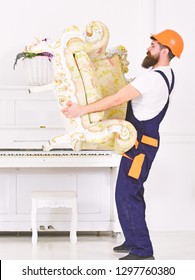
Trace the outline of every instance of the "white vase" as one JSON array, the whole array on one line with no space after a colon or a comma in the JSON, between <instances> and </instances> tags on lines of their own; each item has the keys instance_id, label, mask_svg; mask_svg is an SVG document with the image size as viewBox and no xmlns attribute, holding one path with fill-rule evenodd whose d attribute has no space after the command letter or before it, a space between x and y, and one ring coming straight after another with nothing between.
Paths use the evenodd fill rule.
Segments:
<instances>
[{"instance_id":1,"label":"white vase","mask_svg":"<svg viewBox=\"0 0 195 280\"><path fill-rule=\"evenodd\" d=\"M35 56L37 57L30 58L26 58L23 60L24 68L24 72L26 80L28 85L33 86L39 86L47 84L52 83L52 77L53 73L52 66L52 62L45 56Z\"/></svg>"}]
</instances>

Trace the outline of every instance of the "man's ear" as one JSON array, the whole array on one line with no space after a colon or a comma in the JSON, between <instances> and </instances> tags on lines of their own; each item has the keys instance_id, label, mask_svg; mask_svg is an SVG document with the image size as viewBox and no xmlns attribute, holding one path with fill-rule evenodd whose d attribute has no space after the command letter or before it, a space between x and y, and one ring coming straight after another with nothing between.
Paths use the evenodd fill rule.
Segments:
<instances>
[{"instance_id":1,"label":"man's ear","mask_svg":"<svg viewBox=\"0 0 195 280\"><path fill-rule=\"evenodd\" d=\"M163 55L168 56L169 50L168 48L163 48L161 52Z\"/></svg>"}]
</instances>

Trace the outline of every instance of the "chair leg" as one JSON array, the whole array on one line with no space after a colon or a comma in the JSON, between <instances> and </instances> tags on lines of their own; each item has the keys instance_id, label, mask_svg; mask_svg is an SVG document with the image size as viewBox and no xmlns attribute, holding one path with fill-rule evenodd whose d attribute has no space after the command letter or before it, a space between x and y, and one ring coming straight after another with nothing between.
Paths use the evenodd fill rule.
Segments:
<instances>
[{"instance_id":1,"label":"chair leg","mask_svg":"<svg viewBox=\"0 0 195 280\"><path fill-rule=\"evenodd\" d=\"M75 202L73 204L72 209L71 220L70 235L70 239L71 243L76 244L77 242L77 210L76 199Z\"/></svg>"}]
</instances>

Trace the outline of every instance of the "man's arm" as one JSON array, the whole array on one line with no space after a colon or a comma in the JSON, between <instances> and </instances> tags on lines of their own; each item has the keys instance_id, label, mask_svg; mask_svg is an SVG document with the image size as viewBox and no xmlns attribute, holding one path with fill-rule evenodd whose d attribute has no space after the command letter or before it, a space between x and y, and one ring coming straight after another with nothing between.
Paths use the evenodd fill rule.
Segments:
<instances>
[{"instance_id":1,"label":"man's arm","mask_svg":"<svg viewBox=\"0 0 195 280\"><path fill-rule=\"evenodd\" d=\"M61 110L64 115L69 118L75 118L88 113L104 111L112 107L114 107L140 96L140 92L132 86L128 84L117 92L116 94L106 97L95 102L87 105L82 106L78 104L70 102L68 102L67 107L65 107Z\"/></svg>"}]
</instances>

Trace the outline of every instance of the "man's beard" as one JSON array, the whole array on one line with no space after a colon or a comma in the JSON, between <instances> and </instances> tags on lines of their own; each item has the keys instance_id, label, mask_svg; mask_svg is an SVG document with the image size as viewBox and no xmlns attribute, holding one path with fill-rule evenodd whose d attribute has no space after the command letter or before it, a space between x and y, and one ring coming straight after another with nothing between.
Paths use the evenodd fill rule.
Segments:
<instances>
[{"instance_id":1,"label":"man's beard","mask_svg":"<svg viewBox=\"0 0 195 280\"><path fill-rule=\"evenodd\" d=\"M154 65L158 63L159 59L159 54L154 56L151 55L150 52L147 52L147 55L144 59L142 63L142 67L147 69L154 66Z\"/></svg>"}]
</instances>

